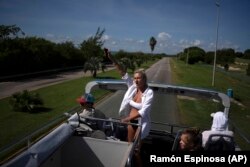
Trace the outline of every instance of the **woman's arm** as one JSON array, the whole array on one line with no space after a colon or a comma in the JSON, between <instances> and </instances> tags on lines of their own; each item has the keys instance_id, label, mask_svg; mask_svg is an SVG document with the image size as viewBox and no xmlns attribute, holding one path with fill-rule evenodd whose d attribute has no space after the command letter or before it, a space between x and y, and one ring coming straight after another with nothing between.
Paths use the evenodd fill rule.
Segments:
<instances>
[{"instance_id":1,"label":"woman's arm","mask_svg":"<svg viewBox=\"0 0 250 167\"><path fill-rule=\"evenodd\" d=\"M116 68L119 72L121 75L122 76L124 76L126 74L126 70L118 63L116 59L114 59L110 52L109 52L107 48L104 48L104 50L105 56L106 56L112 61Z\"/></svg>"},{"instance_id":2,"label":"woman's arm","mask_svg":"<svg viewBox=\"0 0 250 167\"><path fill-rule=\"evenodd\" d=\"M128 122L132 120L134 120L140 117L141 117L139 113L137 111L137 113L133 115L129 115L128 117L121 119L121 122Z\"/></svg>"}]
</instances>

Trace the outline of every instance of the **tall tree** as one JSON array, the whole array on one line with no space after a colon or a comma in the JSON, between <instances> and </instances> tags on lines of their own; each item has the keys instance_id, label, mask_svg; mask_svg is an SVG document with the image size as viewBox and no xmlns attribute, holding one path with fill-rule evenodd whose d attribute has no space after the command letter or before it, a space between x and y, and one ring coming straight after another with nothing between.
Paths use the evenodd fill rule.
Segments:
<instances>
[{"instance_id":1,"label":"tall tree","mask_svg":"<svg viewBox=\"0 0 250 167\"><path fill-rule=\"evenodd\" d=\"M15 37L17 37L17 36L20 31L22 35L26 35L25 34L21 29L22 28L15 26L17 25L12 25L8 26L4 25L0 25L0 40L6 39L11 37L11 35Z\"/></svg>"},{"instance_id":2,"label":"tall tree","mask_svg":"<svg viewBox=\"0 0 250 167\"><path fill-rule=\"evenodd\" d=\"M100 58L96 57L91 57L84 65L84 72L87 73L85 72L90 71L92 74L93 78L96 78L97 76L97 72L100 68L101 64L101 62Z\"/></svg>"},{"instance_id":3,"label":"tall tree","mask_svg":"<svg viewBox=\"0 0 250 167\"><path fill-rule=\"evenodd\" d=\"M156 44L157 44L157 43L156 39L152 36L150 39L149 43L151 50L151 52L153 52Z\"/></svg>"},{"instance_id":4,"label":"tall tree","mask_svg":"<svg viewBox=\"0 0 250 167\"><path fill-rule=\"evenodd\" d=\"M92 72L94 78L95 76L96 78L97 70L99 70L100 65L103 58L103 51L101 47L103 46L104 42L102 38L103 35L105 31L105 29L102 30L98 27L97 31L95 35L90 37L86 40L85 40L81 43L80 48L82 51L87 60L87 61L84 66L84 71L87 72L88 70Z\"/></svg>"},{"instance_id":5,"label":"tall tree","mask_svg":"<svg viewBox=\"0 0 250 167\"><path fill-rule=\"evenodd\" d=\"M245 50L243 58L246 59L250 59L250 49L246 49L248 50Z\"/></svg>"}]
</instances>

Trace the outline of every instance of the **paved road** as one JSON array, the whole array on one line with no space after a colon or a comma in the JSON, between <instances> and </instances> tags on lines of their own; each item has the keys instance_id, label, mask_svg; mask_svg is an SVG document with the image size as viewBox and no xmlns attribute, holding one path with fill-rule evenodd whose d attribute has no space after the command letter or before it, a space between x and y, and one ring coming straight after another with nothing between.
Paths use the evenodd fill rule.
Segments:
<instances>
[{"instance_id":1,"label":"paved road","mask_svg":"<svg viewBox=\"0 0 250 167\"><path fill-rule=\"evenodd\" d=\"M47 86L73 79L91 75L89 72L85 73L81 70L75 72L69 72L63 73L56 75L51 75L53 76L39 78L26 80L14 82L0 82L0 99L7 97L13 94L13 93L21 91L26 89L29 90L35 90ZM176 106L176 96L171 95L155 94L154 100L151 113L152 121L159 122L178 123L178 112ZM148 81L158 83L171 84L171 70L169 60L169 58L164 58L159 61L153 65L146 72L148 77ZM106 112L104 113L109 117L118 117L118 112L120 104L124 94L124 91L118 91L113 95L98 104L96 107ZM113 69L112 67L107 70Z\"/></svg>"},{"instance_id":2,"label":"paved road","mask_svg":"<svg viewBox=\"0 0 250 167\"><path fill-rule=\"evenodd\" d=\"M155 94L152 109L151 115L152 121L159 122L169 123L174 124L178 124L179 122L179 118L177 106L176 101L176 96L174 95L160 94ZM153 65L147 72L148 78L149 76L149 81L157 83L166 84L170 84L172 83L171 74L171 68L169 60L169 58L165 58Z\"/></svg>"},{"instance_id":3,"label":"paved road","mask_svg":"<svg viewBox=\"0 0 250 167\"><path fill-rule=\"evenodd\" d=\"M85 73L84 74L83 70L77 70L79 71L69 72L64 72L56 75L52 75L47 77L40 77L33 79L28 79L20 81L0 82L0 99L11 96L14 93L19 92L25 90L29 90L29 91L38 89L44 87L60 83L65 81L83 77L92 75L89 71ZM115 69L113 67L109 67L107 70Z\"/></svg>"},{"instance_id":4,"label":"paved road","mask_svg":"<svg viewBox=\"0 0 250 167\"><path fill-rule=\"evenodd\" d=\"M176 105L176 96L163 94L155 94L152 109L151 115L152 121L157 122L171 123L175 124L179 123L179 119L178 112ZM169 58L163 58L146 71L148 77L148 81L158 83L171 84L171 70L169 60ZM124 94L124 91L118 91L113 95L109 97L108 97L97 105L96 107L105 113L107 117L111 117L118 118L118 112L120 104ZM158 129L162 127L156 126L152 128L156 128Z\"/></svg>"}]
</instances>

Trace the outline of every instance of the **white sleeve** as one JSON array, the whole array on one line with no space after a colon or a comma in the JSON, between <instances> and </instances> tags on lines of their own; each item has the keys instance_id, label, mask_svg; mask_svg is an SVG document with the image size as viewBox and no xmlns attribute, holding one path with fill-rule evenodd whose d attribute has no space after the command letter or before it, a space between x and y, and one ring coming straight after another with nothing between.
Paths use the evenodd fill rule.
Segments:
<instances>
[{"instance_id":1,"label":"white sleeve","mask_svg":"<svg viewBox=\"0 0 250 167\"><path fill-rule=\"evenodd\" d=\"M139 110L138 111L141 117L145 117L143 116L149 114L149 112L150 112L153 100L154 93L153 92L151 89L149 89L145 97L145 101L143 101L142 106L143 107Z\"/></svg>"},{"instance_id":2,"label":"white sleeve","mask_svg":"<svg viewBox=\"0 0 250 167\"><path fill-rule=\"evenodd\" d=\"M133 85L133 81L131 77L130 77L128 73L124 73L126 74L123 76L122 75L122 79L126 81L127 86L129 87Z\"/></svg>"}]
</instances>

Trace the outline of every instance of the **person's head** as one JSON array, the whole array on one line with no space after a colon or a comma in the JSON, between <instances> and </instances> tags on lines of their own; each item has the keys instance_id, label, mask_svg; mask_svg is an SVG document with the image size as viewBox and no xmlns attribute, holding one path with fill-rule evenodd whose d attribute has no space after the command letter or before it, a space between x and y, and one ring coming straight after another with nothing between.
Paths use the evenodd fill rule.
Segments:
<instances>
[{"instance_id":1,"label":"person's head","mask_svg":"<svg viewBox=\"0 0 250 167\"><path fill-rule=\"evenodd\" d=\"M95 99L93 95L89 93L87 93L82 96L78 98L77 97L77 101L82 107L89 108L93 108L94 103Z\"/></svg>"},{"instance_id":2,"label":"person's head","mask_svg":"<svg viewBox=\"0 0 250 167\"><path fill-rule=\"evenodd\" d=\"M212 125L211 130L216 131L222 131L226 130L228 122L228 120L225 115L222 111L217 111L219 112L213 113L210 115L213 117L213 121Z\"/></svg>"},{"instance_id":3,"label":"person's head","mask_svg":"<svg viewBox=\"0 0 250 167\"><path fill-rule=\"evenodd\" d=\"M146 87L147 85L147 77L145 71L143 69L139 69L140 70L136 70L134 73L134 82L137 86L138 87Z\"/></svg>"},{"instance_id":4,"label":"person's head","mask_svg":"<svg viewBox=\"0 0 250 167\"><path fill-rule=\"evenodd\" d=\"M197 128L188 128L190 129L185 129L182 133L180 137L180 139L179 146L180 150L187 151L196 151L200 149L202 144L202 134L201 134L199 129Z\"/></svg>"}]
</instances>

